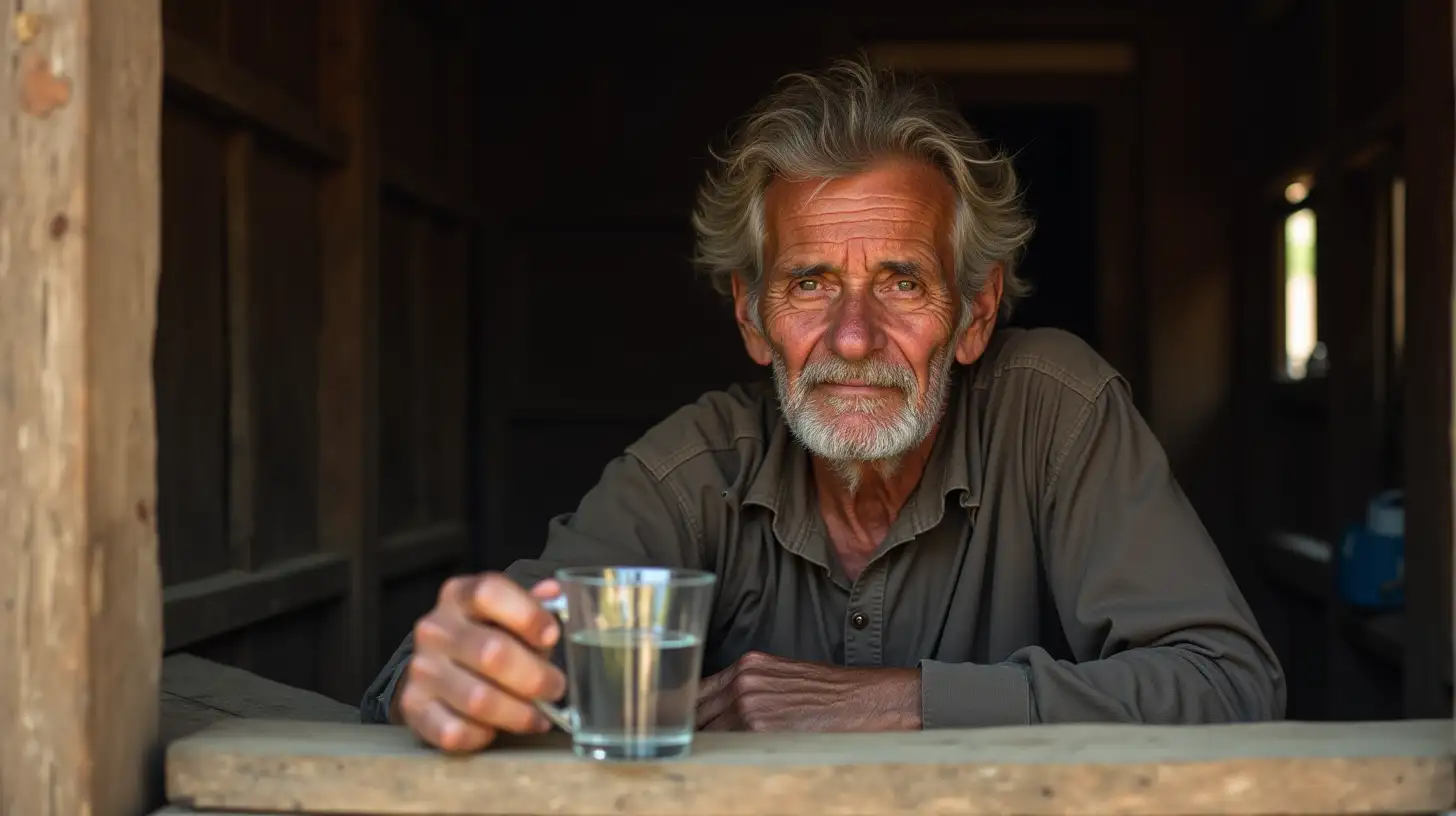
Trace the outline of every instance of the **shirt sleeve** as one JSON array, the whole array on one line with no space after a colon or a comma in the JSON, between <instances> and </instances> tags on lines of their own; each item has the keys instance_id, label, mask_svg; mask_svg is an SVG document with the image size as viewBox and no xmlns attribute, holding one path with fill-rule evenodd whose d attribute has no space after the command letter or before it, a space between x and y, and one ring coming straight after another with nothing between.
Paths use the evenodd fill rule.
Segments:
<instances>
[{"instance_id":1,"label":"shirt sleeve","mask_svg":"<svg viewBox=\"0 0 1456 816\"><path fill-rule=\"evenodd\" d=\"M656 566L701 569L703 557L698 525L692 522L680 500L635 457L627 453L608 464L599 483L586 494L576 511L555 517L549 524L545 548L539 558L516 561L504 573L526 588L552 575L560 568L582 566ZM385 723L393 696L413 650L412 634L407 636L365 692L360 708L362 722Z\"/></svg>"},{"instance_id":2,"label":"shirt sleeve","mask_svg":"<svg viewBox=\"0 0 1456 816\"><path fill-rule=\"evenodd\" d=\"M1064 412L1048 463L1045 493L1037 504L1038 547L1058 616L1077 661L1056 660L1041 647L1022 648L997 665L922 662L922 716L925 728L1071 722L1120 722L1178 724L1269 720L1283 718L1286 690L1281 668L1215 545L1173 477L1163 449L1133 405L1124 381L1114 377L1078 409Z\"/></svg>"}]
</instances>

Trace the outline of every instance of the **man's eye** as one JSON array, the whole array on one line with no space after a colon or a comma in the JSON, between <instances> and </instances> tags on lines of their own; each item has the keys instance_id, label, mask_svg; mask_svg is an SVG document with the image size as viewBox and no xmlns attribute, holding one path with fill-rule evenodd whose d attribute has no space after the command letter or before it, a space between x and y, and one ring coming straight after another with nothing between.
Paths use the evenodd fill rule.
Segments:
<instances>
[{"instance_id":1,"label":"man's eye","mask_svg":"<svg viewBox=\"0 0 1456 816\"><path fill-rule=\"evenodd\" d=\"M798 288L802 291L817 291L819 282L817 280L809 279L803 279L798 282Z\"/></svg>"},{"instance_id":2,"label":"man's eye","mask_svg":"<svg viewBox=\"0 0 1456 816\"><path fill-rule=\"evenodd\" d=\"M915 291L918 287L918 283L911 280L901 280L896 283L898 291L906 292Z\"/></svg>"}]
</instances>

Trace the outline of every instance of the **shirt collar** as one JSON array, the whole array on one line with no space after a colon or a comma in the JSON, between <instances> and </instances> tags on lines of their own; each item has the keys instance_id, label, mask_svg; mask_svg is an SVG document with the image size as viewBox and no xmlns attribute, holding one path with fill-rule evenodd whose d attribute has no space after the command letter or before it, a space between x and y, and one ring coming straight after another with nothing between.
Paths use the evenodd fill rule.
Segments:
<instances>
[{"instance_id":1,"label":"shirt collar","mask_svg":"<svg viewBox=\"0 0 1456 816\"><path fill-rule=\"evenodd\" d=\"M956 366L952 372L951 394L920 482L907 501L896 526L913 537L937 525L944 516L947 496L954 493L961 508L978 507L981 499L982 469L981 441L975 396L977 375L981 367L980 361L968 367ZM809 532L819 526L811 481L810 454L793 436L777 404L768 417L771 425L763 461L744 491L742 503L761 506L774 513L773 530L778 541L791 550L828 568L828 552L819 552L824 542L811 546Z\"/></svg>"}]
</instances>

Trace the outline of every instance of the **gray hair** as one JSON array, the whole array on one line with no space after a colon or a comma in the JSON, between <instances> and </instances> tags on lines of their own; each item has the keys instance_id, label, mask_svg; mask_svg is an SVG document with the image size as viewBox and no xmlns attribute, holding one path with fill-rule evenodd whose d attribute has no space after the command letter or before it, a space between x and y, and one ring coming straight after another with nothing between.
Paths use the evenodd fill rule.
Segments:
<instances>
[{"instance_id":1,"label":"gray hair","mask_svg":"<svg viewBox=\"0 0 1456 816\"><path fill-rule=\"evenodd\" d=\"M794 180L839 178L860 172L877 159L899 155L923 160L939 169L954 188L957 204L952 240L962 301L968 317L970 301L986 283L991 267L999 261L1004 267L1001 318L1009 316L1016 300L1030 293L1030 285L1017 274L1016 260L1033 232L1033 222L1022 210L1015 171L1008 155L992 151L963 117L922 82L907 82L889 70L874 68L862 60L840 60L819 74L796 73L785 76L778 90L761 102L738 131L700 189L692 219L696 235L696 263L720 293L730 294L733 274L744 275L754 302L762 284L765 236L764 192L774 177Z\"/></svg>"}]
</instances>

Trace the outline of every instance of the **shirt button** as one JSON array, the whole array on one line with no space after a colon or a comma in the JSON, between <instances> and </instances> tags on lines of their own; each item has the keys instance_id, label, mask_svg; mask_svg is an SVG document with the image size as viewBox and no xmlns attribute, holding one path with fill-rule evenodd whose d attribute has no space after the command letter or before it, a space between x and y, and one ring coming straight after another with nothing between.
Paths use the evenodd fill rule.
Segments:
<instances>
[{"instance_id":1,"label":"shirt button","mask_svg":"<svg viewBox=\"0 0 1456 816\"><path fill-rule=\"evenodd\" d=\"M850 619L850 623L853 628L862 630L867 626L868 622L867 616L859 612L855 612Z\"/></svg>"}]
</instances>

